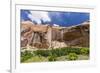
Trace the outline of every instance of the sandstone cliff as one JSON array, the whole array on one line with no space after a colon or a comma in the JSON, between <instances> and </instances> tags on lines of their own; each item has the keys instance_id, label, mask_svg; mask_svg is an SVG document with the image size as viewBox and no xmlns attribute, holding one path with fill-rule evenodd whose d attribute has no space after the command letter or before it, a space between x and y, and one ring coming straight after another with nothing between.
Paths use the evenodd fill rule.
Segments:
<instances>
[{"instance_id":1,"label":"sandstone cliff","mask_svg":"<svg viewBox=\"0 0 100 73\"><path fill-rule=\"evenodd\" d=\"M71 46L80 47L89 47L89 21L83 23L79 25L68 27L51 26L49 24L41 25L43 24L38 25L31 23L33 22L27 21L23 21L25 22L21 22L21 47L25 47L29 46L34 49L34 48L43 49L53 48L68 47L73 47Z\"/></svg>"}]
</instances>

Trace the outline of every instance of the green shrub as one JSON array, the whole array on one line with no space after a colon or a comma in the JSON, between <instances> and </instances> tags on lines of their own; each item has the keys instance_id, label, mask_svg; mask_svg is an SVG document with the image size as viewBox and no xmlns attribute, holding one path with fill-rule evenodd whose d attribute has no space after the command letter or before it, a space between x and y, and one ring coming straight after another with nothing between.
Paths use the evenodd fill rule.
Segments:
<instances>
[{"instance_id":1,"label":"green shrub","mask_svg":"<svg viewBox=\"0 0 100 73\"><path fill-rule=\"evenodd\" d=\"M87 48L76 48L66 47L62 47L64 48L60 48L48 50L38 50L34 51L31 53L30 51L26 51L22 53L21 52L22 62L25 58L25 60L31 57L33 56L31 55L35 56L40 56L47 57L51 56L49 57L53 56L57 56L58 57L68 55L71 53L74 53L78 55L83 54L89 54L89 49Z\"/></svg>"},{"instance_id":2,"label":"green shrub","mask_svg":"<svg viewBox=\"0 0 100 73\"><path fill-rule=\"evenodd\" d=\"M63 51L60 49L53 49L50 51L52 55L54 55L58 56L58 57L63 55Z\"/></svg>"},{"instance_id":3,"label":"green shrub","mask_svg":"<svg viewBox=\"0 0 100 73\"><path fill-rule=\"evenodd\" d=\"M79 57L76 55L80 55L80 54L84 55L88 55L89 53L89 48L76 48L66 47L62 47L64 48L60 48L48 50L38 50L31 52L33 51L29 51L21 52L21 62L23 62L34 56L39 56L41 59L42 55L44 57L48 57L48 60L50 61L54 61L58 58L56 57L59 57L67 55L69 56L67 56L68 60L75 60Z\"/></svg>"},{"instance_id":4,"label":"green shrub","mask_svg":"<svg viewBox=\"0 0 100 73\"><path fill-rule=\"evenodd\" d=\"M55 55L51 56L47 59L50 61L56 61L57 60Z\"/></svg>"},{"instance_id":5,"label":"green shrub","mask_svg":"<svg viewBox=\"0 0 100 73\"><path fill-rule=\"evenodd\" d=\"M77 54L75 53L69 53L67 57L68 60L77 60L78 58Z\"/></svg>"},{"instance_id":6,"label":"green shrub","mask_svg":"<svg viewBox=\"0 0 100 73\"><path fill-rule=\"evenodd\" d=\"M90 54L89 53L89 48L82 48L81 50L81 54L86 55Z\"/></svg>"},{"instance_id":7,"label":"green shrub","mask_svg":"<svg viewBox=\"0 0 100 73\"><path fill-rule=\"evenodd\" d=\"M21 52L21 62L23 62L27 60L32 57L33 57L33 54L29 51L24 51L26 52Z\"/></svg>"},{"instance_id":8,"label":"green shrub","mask_svg":"<svg viewBox=\"0 0 100 73\"><path fill-rule=\"evenodd\" d=\"M37 54L35 55L40 55L45 57L50 56L50 51L48 50L36 50L38 51L33 51L33 53Z\"/></svg>"},{"instance_id":9,"label":"green shrub","mask_svg":"<svg viewBox=\"0 0 100 73\"><path fill-rule=\"evenodd\" d=\"M60 48L48 50L40 50L34 51L32 52L36 55L40 55L46 57L53 55L57 54L55 55L58 57L66 55L69 55L67 54L72 53L81 54L80 50L82 49L80 48L73 48L63 47L65 48Z\"/></svg>"},{"instance_id":10,"label":"green shrub","mask_svg":"<svg viewBox=\"0 0 100 73\"><path fill-rule=\"evenodd\" d=\"M67 48L66 50L67 54L72 53L80 54L80 48Z\"/></svg>"},{"instance_id":11,"label":"green shrub","mask_svg":"<svg viewBox=\"0 0 100 73\"><path fill-rule=\"evenodd\" d=\"M66 55L70 54L68 53L73 53L80 54L80 48L71 48L63 47L65 48L61 48L53 49L51 50L52 54L56 54L58 57Z\"/></svg>"}]
</instances>

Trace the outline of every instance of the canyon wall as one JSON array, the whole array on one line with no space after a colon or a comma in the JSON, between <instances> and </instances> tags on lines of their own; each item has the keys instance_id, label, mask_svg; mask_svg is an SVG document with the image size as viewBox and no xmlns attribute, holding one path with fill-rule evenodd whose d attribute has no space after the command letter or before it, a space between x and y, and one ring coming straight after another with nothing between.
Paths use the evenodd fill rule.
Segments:
<instances>
[{"instance_id":1,"label":"canyon wall","mask_svg":"<svg viewBox=\"0 0 100 73\"><path fill-rule=\"evenodd\" d=\"M25 22L21 22L21 47L25 47L29 46L34 49L36 48L41 49L55 48L66 47L73 47L71 46L78 47L89 47L89 31L90 33L89 28L89 21L83 23L75 26L65 27L55 26L51 26L48 24L43 25L43 24L38 25L31 23L33 22L27 21L23 21Z\"/></svg>"}]
</instances>

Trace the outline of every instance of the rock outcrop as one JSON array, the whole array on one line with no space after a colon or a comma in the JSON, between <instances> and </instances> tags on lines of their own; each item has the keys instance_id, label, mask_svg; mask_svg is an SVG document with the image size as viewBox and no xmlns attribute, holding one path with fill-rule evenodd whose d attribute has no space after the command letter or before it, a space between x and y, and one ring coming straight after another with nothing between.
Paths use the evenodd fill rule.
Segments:
<instances>
[{"instance_id":1,"label":"rock outcrop","mask_svg":"<svg viewBox=\"0 0 100 73\"><path fill-rule=\"evenodd\" d=\"M68 47L72 46L81 47L89 47L89 22L85 22L81 24L76 26L66 27L55 26L51 26L48 24L43 25L41 24L39 25L31 23L33 22L27 21L23 21L25 22L21 22L21 47L25 47L30 46L30 47L36 49L34 48L43 49L53 48Z\"/></svg>"}]
</instances>

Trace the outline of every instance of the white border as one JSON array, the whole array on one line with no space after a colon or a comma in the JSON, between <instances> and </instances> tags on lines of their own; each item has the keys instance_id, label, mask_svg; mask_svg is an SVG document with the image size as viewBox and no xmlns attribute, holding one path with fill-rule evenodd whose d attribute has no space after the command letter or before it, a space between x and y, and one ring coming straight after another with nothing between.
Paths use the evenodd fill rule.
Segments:
<instances>
[{"instance_id":1,"label":"white border","mask_svg":"<svg viewBox=\"0 0 100 73\"><path fill-rule=\"evenodd\" d=\"M11 61L11 69L12 73L14 72L25 71L41 70L52 69L63 69L75 67L82 67L86 66L84 67L95 65L95 48L94 50L95 46L95 24L94 26L95 22L95 15L94 17L95 13L94 8L89 7L85 8L87 7L83 8L85 7L80 8L82 7L77 7L73 5L74 6L69 7L71 6L61 6L61 8L59 4L59 6L51 6L53 7L47 6L48 7L44 6L32 5L34 6L27 4L29 5L14 4L14 7L12 7L12 27L11 25L12 31L11 29L12 33L12 44L11 49L12 47L11 52L12 53L11 56L12 56ZM20 43L19 45L20 41L20 24L19 26L20 22L20 9L26 9L37 10L41 10L56 11L67 11L82 12L89 12L90 14L90 32L91 30L90 34L91 38L90 36L90 42L91 40L90 45L91 45L90 48L91 48L90 53L91 51L90 56L90 60L84 61L74 61L58 62L50 62L34 63L24 64L20 64Z\"/></svg>"}]
</instances>

